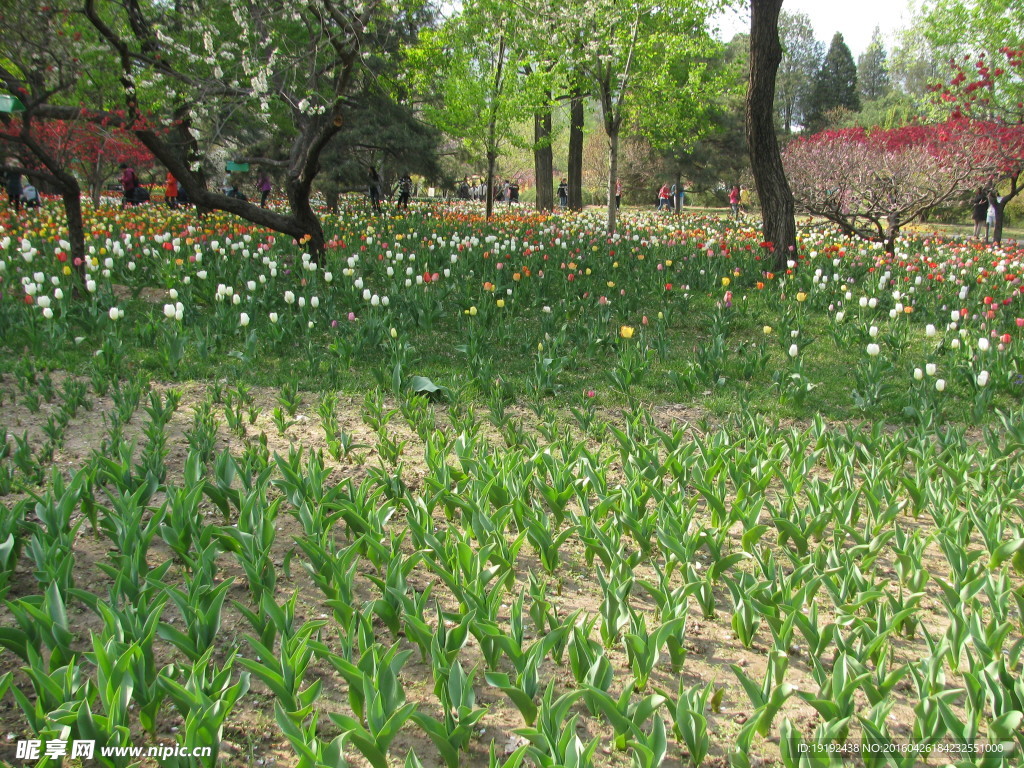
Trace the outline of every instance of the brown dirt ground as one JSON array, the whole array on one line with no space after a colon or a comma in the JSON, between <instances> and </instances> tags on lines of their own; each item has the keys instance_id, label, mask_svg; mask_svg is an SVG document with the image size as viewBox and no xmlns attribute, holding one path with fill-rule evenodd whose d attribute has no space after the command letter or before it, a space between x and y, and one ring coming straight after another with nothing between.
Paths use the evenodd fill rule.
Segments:
<instances>
[{"instance_id":1,"label":"brown dirt ground","mask_svg":"<svg viewBox=\"0 0 1024 768\"><path fill-rule=\"evenodd\" d=\"M720 713L708 715L713 750L704 765L720 768L728 765L725 756L751 709L728 665L738 664L757 680L763 675L771 637L765 624L750 650L742 647L729 626L729 595L723 584L717 594L720 609L716 618L708 622L693 605L687 626L688 654L681 678L688 685L712 681L726 689ZM227 431L220 405L220 449L240 453L246 442L265 434L271 455L299 446L323 451L335 482L366 477L365 464L377 462L375 448L361 449L355 461L331 461L315 409L318 396L307 392L296 423L281 435L271 419L277 392L267 389L251 390L260 414L243 439ZM274 721L272 695L256 680L224 729L223 764L231 766L294 766L297 758ZM523 724L519 713L501 692L483 682L483 662L472 636L460 659L467 669L479 665L476 683L478 706L489 707L463 764L470 766L487 765L487 747L493 740L500 750L517 744L514 730ZM596 614L601 595L592 571L584 564L582 543L572 538L564 547L560 594L548 591L562 616L578 609ZM67 429L64 445L54 456L53 465L65 471L82 465L99 446L105 432L104 415L114 409L111 398L92 395L93 409L80 412ZM207 396L207 384L175 385L184 395L168 429L168 482L180 478L187 450L185 436L195 407ZM96 566L112 548L85 524L75 545L77 587L105 595L110 581ZM38 413L30 413L17 394L12 376L0 377L4 403L0 423L12 434L26 430L37 447L44 440L40 427L56 404L44 404ZM298 619L327 618L321 595L296 559L288 576L281 572L276 590L279 603L298 591ZM439 715L429 664L422 663L417 648L402 636L396 641L414 651L402 674L407 696L430 714ZM600 738L595 764L612 768L629 765L628 755L610 749L610 730L579 706L581 739ZM393 434L410 442L403 457L405 482L414 490L420 487L426 471L417 436L400 416L391 421ZM414 749L427 768L443 765L434 747L415 726L407 725L392 746L392 764L399 765L409 749ZM346 688L325 662L315 662L307 673L307 683L320 675L325 684L318 707L322 712L347 711ZM375 445L375 436L361 421L361 398L341 397L338 408L339 424L361 443ZM0 701L0 746L26 736L26 724L11 696ZM907 679L898 687L890 727L894 735L907 734L913 721L911 682ZM242 614L231 605L224 614L220 658L232 647L247 648L241 637L250 629ZM949 623L934 580L928 586L921 613L929 632L940 635ZM805 690L816 690L805 648L798 644L791 655L787 681ZM279 566L302 528L284 505L278 519L276 559ZM787 716L808 736L814 731L818 714L797 697L790 698L776 722ZM102 622L81 604L71 604L68 615L84 648L90 632L101 630ZM244 574L230 555L221 555L219 578L236 578L228 597L248 603ZM693 424L706 414L682 406L657 409L657 425ZM920 632L916 638L895 640L895 664L917 660L928 654ZM527 587L527 571L543 572L528 542L520 552L516 592ZM39 591L24 557L7 599ZM775 765L778 761L777 743L756 738L751 760L753 765ZM157 741L169 744L183 721L165 703ZM652 679L652 687L676 691L680 678L668 669L665 657ZM545 680L554 675L560 691L574 686L567 664L559 668L549 660L544 665ZM630 675L624 652L619 647L610 651L618 687ZM935 575L947 576L941 552L934 543L927 550L926 567ZM124 430L126 439L143 441L141 407ZM156 566L172 555L158 536L149 553L150 564ZM665 766L676 768L687 763L671 736ZM0 674L19 669L20 661L7 651L0 652ZM638 587L632 594L633 605L653 615L653 603ZM874 570L895 581L891 557L881 557ZM434 579L421 567L409 578L418 590ZM158 641L158 658L161 664L177 659L173 648ZM373 587L363 573L358 579L359 598L369 599ZM901 524L928 532L931 520L905 518ZM489 424L481 431L499 449L503 440ZM646 563L637 569L636 577L657 581L653 570ZM205 500L204 509L212 524L220 522L220 512ZM181 621L171 604L164 610L164 620ZM380 625L377 635L385 644L395 639ZM535 417L526 410L512 411L527 424ZM323 735L333 736L331 723L321 717ZM29 690L24 673L15 671L16 683ZM21 497L15 493L0 500L9 507ZM178 565L168 573L171 581L182 579ZM447 422L443 407L437 406L439 426ZM352 765L367 766L360 756L352 754ZM0 611L0 625L11 621L5 611ZM455 608L448 595L447 609Z\"/></svg>"}]
</instances>

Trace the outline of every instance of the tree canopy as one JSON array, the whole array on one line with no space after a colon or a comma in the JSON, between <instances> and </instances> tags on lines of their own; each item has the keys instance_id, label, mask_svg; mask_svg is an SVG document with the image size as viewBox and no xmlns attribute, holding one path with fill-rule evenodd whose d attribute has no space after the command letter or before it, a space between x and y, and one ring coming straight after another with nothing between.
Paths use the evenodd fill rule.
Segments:
<instances>
[{"instance_id":1,"label":"tree canopy","mask_svg":"<svg viewBox=\"0 0 1024 768\"><path fill-rule=\"evenodd\" d=\"M812 131L819 130L829 123L831 113L837 110L859 111L861 105L858 89L857 71L852 55L843 38L842 34L837 32L833 38L828 51L816 75L807 110L807 127Z\"/></svg>"}]
</instances>

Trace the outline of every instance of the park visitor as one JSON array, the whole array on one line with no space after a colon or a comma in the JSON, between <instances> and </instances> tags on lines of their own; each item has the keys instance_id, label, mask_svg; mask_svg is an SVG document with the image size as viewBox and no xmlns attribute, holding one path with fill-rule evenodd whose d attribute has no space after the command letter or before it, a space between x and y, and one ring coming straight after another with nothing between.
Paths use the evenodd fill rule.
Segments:
<instances>
[{"instance_id":1,"label":"park visitor","mask_svg":"<svg viewBox=\"0 0 1024 768\"><path fill-rule=\"evenodd\" d=\"M176 179L172 173L168 172L166 177L165 194L165 200L168 206L173 209L178 208L178 184Z\"/></svg>"},{"instance_id":2,"label":"park visitor","mask_svg":"<svg viewBox=\"0 0 1024 768\"><path fill-rule=\"evenodd\" d=\"M371 166L368 173L368 189L372 207L375 213L381 213L381 192L382 188L380 176L375 168Z\"/></svg>"},{"instance_id":3,"label":"park visitor","mask_svg":"<svg viewBox=\"0 0 1024 768\"><path fill-rule=\"evenodd\" d=\"M979 188L972 203L973 208L972 212L972 216L974 224L974 239L980 239L980 234L981 228L986 222L988 210L989 207L987 197L983 189Z\"/></svg>"},{"instance_id":4,"label":"park visitor","mask_svg":"<svg viewBox=\"0 0 1024 768\"><path fill-rule=\"evenodd\" d=\"M560 207L564 208L568 206L568 188L566 180L562 179L557 190L557 195L558 193Z\"/></svg>"},{"instance_id":5,"label":"park visitor","mask_svg":"<svg viewBox=\"0 0 1024 768\"><path fill-rule=\"evenodd\" d=\"M658 209L659 211L665 208L672 208L672 193L668 184L666 182L659 191L658 196Z\"/></svg>"},{"instance_id":6,"label":"park visitor","mask_svg":"<svg viewBox=\"0 0 1024 768\"><path fill-rule=\"evenodd\" d=\"M37 189L31 184L26 184L22 190L22 200L26 209L31 208L41 208L41 201Z\"/></svg>"},{"instance_id":7,"label":"park visitor","mask_svg":"<svg viewBox=\"0 0 1024 768\"><path fill-rule=\"evenodd\" d=\"M408 210L412 189L412 181L410 176L407 171L400 179L398 184L399 196L397 203L398 208L404 208Z\"/></svg>"},{"instance_id":8,"label":"park visitor","mask_svg":"<svg viewBox=\"0 0 1024 768\"><path fill-rule=\"evenodd\" d=\"M8 198L9 203L13 206L15 213L20 212L22 199L22 187L21 174L13 168L9 168L4 170L4 183Z\"/></svg>"},{"instance_id":9,"label":"park visitor","mask_svg":"<svg viewBox=\"0 0 1024 768\"><path fill-rule=\"evenodd\" d=\"M728 199L734 217L738 218L740 213L741 191L739 185L734 185L730 191Z\"/></svg>"},{"instance_id":10,"label":"park visitor","mask_svg":"<svg viewBox=\"0 0 1024 768\"><path fill-rule=\"evenodd\" d=\"M119 165L121 172L120 181L123 192L122 209L130 204L135 205L138 201L137 199L139 184L138 178L133 168L124 162Z\"/></svg>"},{"instance_id":11,"label":"park visitor","mask_svg":"<svg viewBox=\"0 0 1024 768\"><path fill-rule=\"evenodd\" d=\"M261 173L257 183L257 189L261 195L260 207L267 208L267 201L272 189L272 184L268 175L265 171Z\"/></svg>"}]
</instances>

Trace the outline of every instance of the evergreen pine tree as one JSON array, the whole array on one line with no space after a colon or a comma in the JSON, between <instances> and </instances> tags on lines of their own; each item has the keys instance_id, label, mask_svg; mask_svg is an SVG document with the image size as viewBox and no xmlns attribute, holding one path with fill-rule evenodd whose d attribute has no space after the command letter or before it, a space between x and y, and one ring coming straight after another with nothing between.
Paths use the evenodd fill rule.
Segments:
<instances>
[{"instance_id":1,"label":"evergreen pine tree","mask_svg":"<svg viewBox=\"0 0 1024 768\"><path fill-rule=\"evenodd\" d=\"M871 101L884 97L890 89L887 55L882 43L880 29L876 26L870 43L865 52L859 57L857 75L860 88L860 96L863 101Z\"/></svg>"},{"instance_id":2,"label":"evergreen pine tree","mask_svg":"<svg viewBox=\"0 0 1024 768\"><path fill-rule=\"evenodd\" d=\"M807 122L807 129L813 133L822 129L828 124L828 113L838 108L843 108L855 112L860 110L860 101L857 82L857 69L851 53L844 41L842 34L837 32L834 36L827 54L816 76L814 86L808 107Z\"/></svg>"}]
</instances>

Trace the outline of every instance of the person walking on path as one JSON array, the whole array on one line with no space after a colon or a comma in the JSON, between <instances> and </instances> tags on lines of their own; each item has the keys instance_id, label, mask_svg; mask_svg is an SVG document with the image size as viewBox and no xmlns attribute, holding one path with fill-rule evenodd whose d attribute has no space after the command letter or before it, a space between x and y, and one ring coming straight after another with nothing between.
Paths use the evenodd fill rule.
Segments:
<instances>
[{"instance_id":1,"label":"person walking on path","mask_svg":"<svg viewBox=\"0 0 1024 768\"><path fill-rule=\"evenodd\" d=\"M672 193L668 184L664 183L658 193L658 209L659 211L665 208L672 208Z\"/></svg>"},{"instance_id":2,"label":"person walking on path","mask_svg":"<svg viewBox=\"0 0 1024 768\"><path fill-rule=\"evenodd\" d=\"M728 198L734 218L739 218L740 213L741 191L739 185L734 185L730 191Z\"/></svg>"},{"instance_id":3,"label":"person walking on path","mask_svg":"<svg viewBox=\"0 0 1024 768\"><path fill-rule=\"evenodd\" d=\"M4 184L8 199L14 210L15 214L19 213L21 209L22 193L22 185L21 174L13 168L8 168L4 170Z\"/></svg>"},{"instance_id":4,"label":"person walking on path","mask_svg":"<svg viewBox=\"0 0 1024 768\"><path fill-rule=\"evenodd\" d=\"M412 181L410 176L407 171L400 179L398 184L399 190L399 197L397 203L397 208L404 208L408 210L412 189Z\"/></svg>"},{"instance_id":5,"label":"person walking on path","mask_svg":"<svg viewBox=\"0 0 1024 768\"><path fill-rule=\"evenodd\" d=\"M168 206L172 209L176 209L178 206L178 182L172 173L168 172L166 177L165 196L165 200Z\"/></svg>"},{"instance_id":6,"label":"person walking on path","mask_svg":"<svg viewBox=\"0 0 1024 768\"><path fill-rule=\"evenodd\" d=\"M372 207L375 213L381 213L381 202L382 186L381 179L375 167L370 166L368 177L368 189Z\"/></svg>"},{"instance_id":7,"label":"person walking on path","mask_svg":"<svg viewBox=\"0 0 1024 768\"><path fill-rule=\"evenodd\" d=\"M988 209L988 202L987 197L983 189L979 188L977 191L972 203L972 215L974 226L974 238L978 241L980 238L981 227L986 223Z\"/></svg>"},{"instance_id":8,"label":"person walking on path","mask_svg":"<svg viewBox=\"0 0 1024 768\"><path fill-rule=\"evenodd\" d=\"M620 179L616 179L615 186L615 197L616 209L619 209L621 206L622 188L623 189L622 183Z\"/></svg>"},{"instance_id":9,"label":"person walking on path","mask_svg":"<svg viewBox=\"0 0 1024 768\"><path fill-rule=\"evenodd\" d=\"M681 214L682 209L685 204L685 192L684 185L680 183L676 191L676 212Z\"/></svg>"},{"instance_id":10,"label":"person walking on path","mask_svg":"<svg viewBox=\"0 0 1024 768\"><path fill-rule=\"evenodd\" d=\"M987 203L988 205L986 217L986 235L985 242L988 243L990 239L990 232L994 234L997 215L997 204L1003 201L997 197L995 190L990 190L987 195Z\"/></svg>"},{"instance_id":11,"label":"person walking on path","mask_svg":"<svg viewBox=\"0 0 1024 768\"><path fill-rule=\"evenodd\" d=\"M566 180L562 179L558 187L557 191L560 207L565 208L568 206L568 188Z\"/></svg>"},{"instance_id":12,"label":"person walking on path","mask_svg":"<svg viewBox=\"0 0 1024 768\"><path fill-rule=\"evenodd\" d=\"M261 208L266 208L268 199L272 190L272 184L268 174L264 171L262 171L257 182L257 189L260 193L261 197L260 204Z\"/></svg>"},{"instance_id":13,"label":"person walking on path","mask_svg":"<svg viewBox=\"0 0 1024 768\"><path fill-rule=\"evenodd\" d=\"M125 163L120 163L121 172L120 181L123 191L122 209L128 205L137 203L136 197L139 186L138 178L133 168Z\"/></svg>"}]
</instances>

